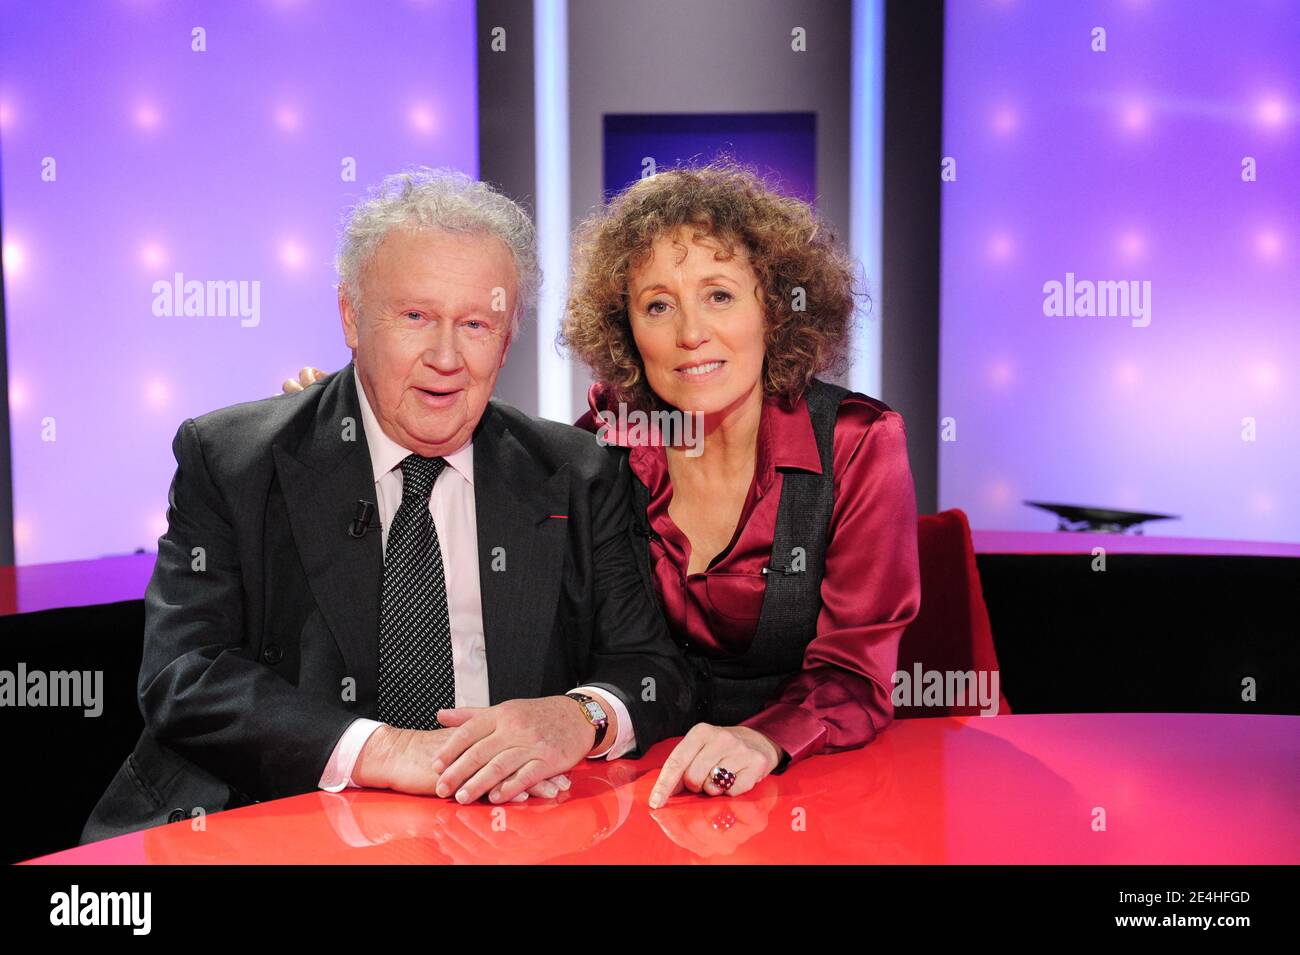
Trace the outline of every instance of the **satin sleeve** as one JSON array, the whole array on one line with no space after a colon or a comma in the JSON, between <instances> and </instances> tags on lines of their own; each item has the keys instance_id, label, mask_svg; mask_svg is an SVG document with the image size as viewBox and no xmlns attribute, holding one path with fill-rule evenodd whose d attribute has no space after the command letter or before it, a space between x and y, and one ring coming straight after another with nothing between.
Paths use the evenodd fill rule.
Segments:
<instances>
[{"instance_id":1,"label":"satin sleeve","mask_svg":"<svg viewBox=\"0 0 1300 955\"><path fill-rule=\"evenodd\" d=\"M778 699L741 724L762 732L789 755L779 769L811 755L861 747L872 741L894 718L891 696L901 634L919 611L920 590L915 493L907 453L903 418L892 410L881 413L848 398L841 404L834 435L835 500L828 535L816 636L807 645L800 672L785 684Z\"/></svg>"}]
</instances>

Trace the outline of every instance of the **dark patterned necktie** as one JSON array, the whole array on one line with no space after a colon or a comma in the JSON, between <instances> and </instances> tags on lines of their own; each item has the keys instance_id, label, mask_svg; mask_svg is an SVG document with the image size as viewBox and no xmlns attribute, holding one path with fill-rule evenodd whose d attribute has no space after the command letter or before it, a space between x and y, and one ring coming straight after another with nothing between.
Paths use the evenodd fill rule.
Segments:
<instances>
[{"instance_id":1,"label":"dark patterned necktie","mask_svg":"<svg viewBox=\"0 0 1300 955\"><path fill-rule=\"evenodd\" d=\"M436 711L455 706L455 686L447 595L442 555L429 507L431 489L447 462L442 458L426 458L412 453L401 462L403 485L402 502L389 527L385 549L379 637L378 719L395 727L424 730L439 728Z\"/></svg>"}]
</instances>

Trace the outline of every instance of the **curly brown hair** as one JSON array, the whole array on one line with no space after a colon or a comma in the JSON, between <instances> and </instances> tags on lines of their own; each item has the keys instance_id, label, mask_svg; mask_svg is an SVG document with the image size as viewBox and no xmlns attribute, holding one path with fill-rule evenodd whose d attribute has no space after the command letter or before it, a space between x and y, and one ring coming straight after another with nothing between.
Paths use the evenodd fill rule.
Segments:
<instances>
[{"instance_id":1,"label":"curly brown hair","mask_svg":"<svg viewBox=\"0 0 1300 955\"><path fill-rule=\"evenodd\" d=\"M757 277L765 318L764 393L796 402L816 374L843 371L859 294L854 264L829 228L806 202L774 192L752 171L728 159L706 165L671 169L634 183L578 227L573 253L573 279L559 340L631 407L654 409L664 407L647 382L643 363L634 341L628 313L628 274L648 259L653 242L686 226L696 239L708 237L722 245L721 257L730 257L742 246ZM804 309L795 311L796 290L802 289Z\"/></svg>"}]
</instances>

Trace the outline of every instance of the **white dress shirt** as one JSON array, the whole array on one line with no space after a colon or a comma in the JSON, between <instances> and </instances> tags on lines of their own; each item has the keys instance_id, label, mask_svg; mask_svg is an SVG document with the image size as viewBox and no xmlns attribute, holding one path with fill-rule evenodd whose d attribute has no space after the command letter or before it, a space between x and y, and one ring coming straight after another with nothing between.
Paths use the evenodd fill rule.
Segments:
<instances>
[{"instance_id":1,"label":"white dress shirt","mask_svg":"<svg viewBox=\"0 0 1300 955\"><path fill-rule=\"evenodd\" d=\"M473 449L471 440L444 459L448 462L436 481L430 495L429 505L442 554L449 614L457 707L489 707L489 680L483 630L473 469ZM353 370L371 462L381 528L381 541L385 551L388 528L401 503L403 478L399 464L412 452L393 441L379 426L355 366ZM365 718L356 718L336 744L319 783L320 788L334 793L355 785L350 778L358 757L369 737L383 723ZM612 759L624 755L636 744L627 707L614 695L588 685L576 689L594 698L618 718L618 734L605 750L594 755Z\"/></svg>"}]
</instances>

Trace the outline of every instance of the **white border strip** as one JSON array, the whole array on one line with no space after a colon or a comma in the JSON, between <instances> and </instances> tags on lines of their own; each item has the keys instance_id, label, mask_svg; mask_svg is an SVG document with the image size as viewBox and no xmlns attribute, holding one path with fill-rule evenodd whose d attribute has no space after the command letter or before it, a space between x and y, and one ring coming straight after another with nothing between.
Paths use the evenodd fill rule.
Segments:
<instances>
[{"instance_id":1,"label":"white border strip","mask_svg":"<svg viewBox=\"0 0 1300 955\"><path fill-rule=\"evenodd\" d=\"M884 317L882 204L883 198L884 0L853 0L851 35L850 130L850 253L863 265L871 301L870 315L863 318L852 344L853 363L848 377L851 389L876 397L881 397L882 321Z\"/></svg>"},{"instance_id":2,"label":"white border strip","mask_svg":"<svg viewBox=\"0 0 1300 955\"><path fill-rule=\"evenodd\" d=\"M535 68L536 218L539 256L543 279L538 301L537 379L539 416L572 424L572 365L557 352L556 341L564 308L569 266L570 192L567 27L567 0L536 0L534 7Z\"/></svg>"}]
</instances>

